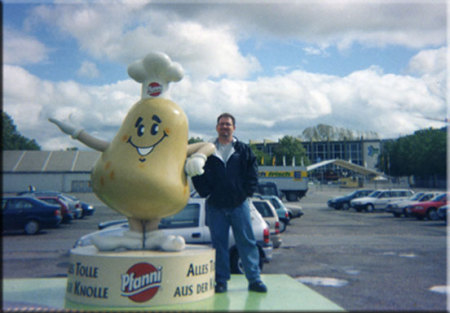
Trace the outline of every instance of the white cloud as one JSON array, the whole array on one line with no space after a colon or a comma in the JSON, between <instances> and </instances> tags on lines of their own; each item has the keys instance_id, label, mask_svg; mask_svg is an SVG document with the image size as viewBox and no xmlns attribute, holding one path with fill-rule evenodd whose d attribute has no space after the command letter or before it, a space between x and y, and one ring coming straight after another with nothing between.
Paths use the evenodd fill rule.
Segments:
<instances>
[{"instance_id":1,"label":"white cloud","mask_svg":"<svg viewBox=\"0 0 450 313\"><path fill-rule=\"evenodd\" d=\"M412 73L420 75L420 76L428 74L440 74L446 70L447 56L447 47L443 47L439 49L427 50L421 51L412 58L409 63L408 70Z\"/></svg>"},{"instance_id":2,"label":"white cloud","mask_svg":"<svg viewBox=\"0 0 450 313\"><path fill-rule=\"evenodd\" d=\"M237 135L241 140L276 139L284 135L298 135L307 127L322 123L364 131L376 131L384 138L411 133L415 130L433 125L440 126L441 124L417 118L418 115L433 116L445 116L446 106L443 95L433 93L427 86L427 82L419 77L385 74L380 68L372 67L343 77L315 74L297 70L273 77L261 77L254 81L223 79L216 81L208 80L197 81L188 75L179 83L171 84L170 95L185 111L189 119L191 136L200 136L206 139L215 136L215 118L226 110L237 117ZM140 85L130 79L106 86L86 86L72 81L55 83L41 80L19 67L4 65L5 79L4 108L27 137L34 138L46 149L61 149L55 143L86 148L59 132L57 128L47 122L47 118L51 116L67 121L105 140L111 140L131 106L139 99Z\"/></svg>"},{"instance_id":3,"label":"white cloud","mask_svg":"<svg viewBox=\"0 0 450 313\"><path fill-rule=\"evenodd\" d=\"M5 28L3 32L3 41L4 45L3 56L3 62L7 64L21 65L28 64L32 64L44 61L48 58L48 50L45 45L35 38L15 30L9 28Z\"/></svg>"},{"instance_id":4,"label":"white cloud","mask_svg":"<svg viewBox=\"0 0 450 313\"><path fill-rule=\"evenodd\" d=\"M250 37L281 40L285 39L294 40L308 44L307 53L326 53L327 48L335 46L339 49L348 49L355 43L371 47L384 47L388 45L397 45L419 49L424 47L444 45L446 41L446 3L438 1L433 3L412 2L371 2L348 0L314 2L304 1L257 3L210 3L206 4L182 3L173 4L136 2L115 3L71 4L48 7L41 6L35 10L33 21L42 20L59 30L65 35L73 36L79 43L80 49L99 59L103 58L128 64L151 50L161 50L170 54L176 61L181 63L194 77L226 77L242 79L260 70L259 62L253 55L243 55L239 47L240 41Z\"/></svg>"},{"instance_id":5,"label":"white cloud","mask_svg":"<svg viewBox=\"0 0 450 313\"><path fill-rule=\"evenodd\" d=\"M95 78L99 76L99 71L95 63L94 63L87 61L83 61L81 65L81 66L77 72L78 75L82 77L93 78Z\"/></svg>"},{"instance_id":6,"label":"white cloud","mask_svg":"<svg viewBox=\"0 0 450 313\"><path fill-rule=\"evenodd\" d=\"M445 4L399 3L371 2L367 5L354 1L312 3L306 2L261 5L251 4L170 5L135 2L120 5L98 2L91 4L63 4L37 7L27 25L29 29L45 20L56 31L76 39L82 52L90 59L106 59L122 62L124 70L128 64L151 50L164 50L185 68L186 75L182 82L171 85L170 94L185 111L189 119L191 136L215 137L215 117L227 110L236 116L238 126L236 135L243 140L268 138L275 140L284 135L298 135L307 127L322 123L364 131L376 131L383 137L395 137L425 127L443 125L416 116L444 116L446 112L445 89L446 83L445 48L433 50L429 45L444 45L446 37L445 17L446 11ZM72 146L85 147L63 134L46 120L51 116L68 121L103 139L111 140L129 109L139 99L140 85L129 79L102 86L88 86L72 81L51 82L41 79L19 66L4 65L4 110L12 116L20 131L29 138L34 138L46 149L58 149ZM284 68L272 77L255 75L260 69L259 61L252 54L243 54L239 42L252 36L257 41L263 38L306 42L311 52L326 53L326 49L332 46L347 50L355 43L371 46L400 45L413 48L422 47L426 48L411 59L406 75L385 74L382 68L374 67L354 72L344 77L312 73ZM26 64L46 60L48 50L37 40L19 33L19 43L11 33L5 39L5 54L11 64ZM95 77L99 73L94 63L86 62L80 67L79 74Z\"/></svg>"}]
</instances>

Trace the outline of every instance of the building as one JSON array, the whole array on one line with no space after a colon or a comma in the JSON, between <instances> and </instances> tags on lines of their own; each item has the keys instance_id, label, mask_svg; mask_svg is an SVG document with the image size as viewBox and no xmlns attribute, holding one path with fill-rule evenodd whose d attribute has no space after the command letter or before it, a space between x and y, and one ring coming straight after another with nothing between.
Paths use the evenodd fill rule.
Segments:
<instances>
[{"instance_id":1,"label":"building","mask_svg":"<svg viewBox=\"0 0 450 313\"><path fill-rule=\"evenodd\" d=\"M71 193L84 192L92 192L90 181L91 170L102 153L95 151L75 150L71 151L3 151L2 160L2 184L4 193L15 193L26 190L33 185L37 190L52 190ZM361 140L352 141L322 141L302 142L309 159L313 164L332 159L344 160L371 170L376 170L377 161L381 148L381 140ZM264 142L249 142L255 144L258 149L272 156L274 147L279 143L265 140ZM324 172L331 169L338 172L343 168L331 162L329 165L315 169L310 176L323 177Z\"/></svg>"},{"instance_id":2,"label":"building","mask_svg":"<svg viewBox=\"0 0 450 313\"><path fill-rule=\"evenodd\" d=\"M90 175L92 169L96 161L100 156L100 152L94 151L83 151L76 150L72 151L2 151L2 183L3 193L14 193L27 190L30 186L34 186L38 190L51 190L65 192L91 192Z\"/></svg>"},{"instance_id":3,"label":"building","mask_svg":"<svg viewBox=\"0 0 450 313\"><path fill-rule=\"evenodd\" d=\"M338 159L347 161L354 164L373 170L377 170L378 158L381 152L382 146L382 141L378 139L374 139L366 140L362 138L358 140L325 141L300 141L306 151L306 155L312 164L328 160ZM262 142L251 141L250 143L256 146L257 149L271 156L278 143L273 141L265 140ZM336 165L330 164L330 167L335 169ZM324 168L318 170L321 171L327 170Z\"/></svg>"}]
</instances>

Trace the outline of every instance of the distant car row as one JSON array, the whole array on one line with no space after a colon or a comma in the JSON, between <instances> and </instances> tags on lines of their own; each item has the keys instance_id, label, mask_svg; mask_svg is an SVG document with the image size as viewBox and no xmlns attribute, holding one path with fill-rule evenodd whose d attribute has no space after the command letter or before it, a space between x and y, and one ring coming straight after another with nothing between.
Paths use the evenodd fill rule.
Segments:
<instances>
[{"instance_id":1,"label":"distant car row","mask_svg":"<svg viewBox=\"0 0 450 313\"><path fill-rule=\"evenodd\" d=\"M353 208L359 212L363 211L370 212L377 210L392 213L394 217L414 217L421 219L437 220L442 219L447 220L446 214L448 193L435 191L414 193L412 190L406 189L374 190L366 189L361 189L340 197L338 197L328 200L328 206L338 210L347 210Z\"/></svg>"},{"instance_id":2,"label":"distant car row","mask_svg":"<svg viewBox=\"0 0 450 313\"><path fill-rule=\"evenodd\" d=\"M72 196L54 191L40 191L38 192L30 191L22 192L15 196L2 197L2 208L3 230L5 231L21 229L27 234L33 235L38 233L41 229L57 227L61 223L69 223L74 219L81 219L94 213L95 209L92 205L81 201Z\"/></svg>"},{"instance_id":3,"label":"distant car row","mask_svg":"<svg viewBox=\"0 0 450 313\"><path fill-rule=\"evenodd\" d=\"M276 196L265 196L255 195L250 201L250 212L253 229L259 250L260 254L260 268L262 269L264 263L269 262L272 258L272 250L281 246L282 242L281 229L285 230L291 218L304 215L300 207L290 212ZM176 214L162 219L158 228L171 235L178 235L183 237L188 244L211 244L211 239L209 229L206 223L206 210L205 199L191 195L188 204L180 211ZM76 241L74 248L92 244L92 238L98 236L121 236L124 232L129 231L128 221L126 219L107 221L98 224L99 231L85 235ZM230 260L231 269L233 273L243 273L243 269L234 239L233 233L230 229L229 240Z\"/></svg>"}]
</instances>

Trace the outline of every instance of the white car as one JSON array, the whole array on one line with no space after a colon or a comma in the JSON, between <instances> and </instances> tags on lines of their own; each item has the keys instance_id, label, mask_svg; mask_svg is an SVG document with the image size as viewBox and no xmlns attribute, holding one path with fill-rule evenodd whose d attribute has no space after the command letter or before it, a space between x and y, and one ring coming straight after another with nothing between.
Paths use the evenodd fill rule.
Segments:
<instances>
[{"instance_id":1,"label":"white car","mask_svg":"<svg viewBox=\"0 0 450 313\"><path fill-rule=\"evenodd\" d=\"M169 234L182 236L185 240L187 244L211 244L211 238L209 228L206 224L205 202L205 198L190 198L186 207L176 214L162 219L158 228ZM270 240L270 232L267 224L259 213L250 202L250 211L254 234L255 234L260 255L260 269L262 270L264 263L268 263L272 258L273 250L273 246ZM120 236L129 229L127 220L118 220L98 224L101 230L83 236L76 241L74 248L81 246L91 245L93 236ZM229 238L230 256L231 273L243 273L243 269L232 232L230 228Z\"/></svg>"},{"instance_id":2,"label":"white car","mask_svg":"<svg viewBox=\"0 0 450 313\"><path fill-rule=\"evenodd\" d=\"M275 209L269 200L262 199L252 198L252 203L257 210L261 215L268 225L270 230L270 236L274 248L278 248L282 245L282 240L280 232L280 227L279 218L277 213Z\"/></svg>"},{"instance_id":3,"label":"white car","mask_svg":"<svg viewBox=\"0 0 450 313\"><path fill-rule=\"evenodd\" d=\"M390 202L401 200L405 200L412 196L415 193L411 190L407 189L392 189L388 190L376 190L365 197L352 199L350 203L355 210L359 212L363 210L368 212L372 212L375 210L383 210L387 207Z\"/></svg>"}]
</instances>

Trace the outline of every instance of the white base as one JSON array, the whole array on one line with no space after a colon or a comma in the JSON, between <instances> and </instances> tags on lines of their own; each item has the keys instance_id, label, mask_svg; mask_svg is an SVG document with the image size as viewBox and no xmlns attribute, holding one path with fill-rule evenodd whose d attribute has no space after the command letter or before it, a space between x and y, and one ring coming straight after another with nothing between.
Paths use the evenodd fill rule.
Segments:
<instances>
[{"instance_id":1,"label":"white base","mask_svg":"<svg viewBox=\"0 0 450 313\"><path fill-rule=\"evenodd\" d=\"M192 302L202 300L214 295L215 259L215 250L207 246L197 245L186 245L185 249L179 252L147 251L101 252L94 246L79 247L71 250L66 292L66 300L77 303L90 305L114 307L145 307Z\"/></svg>"}]
</instances>

